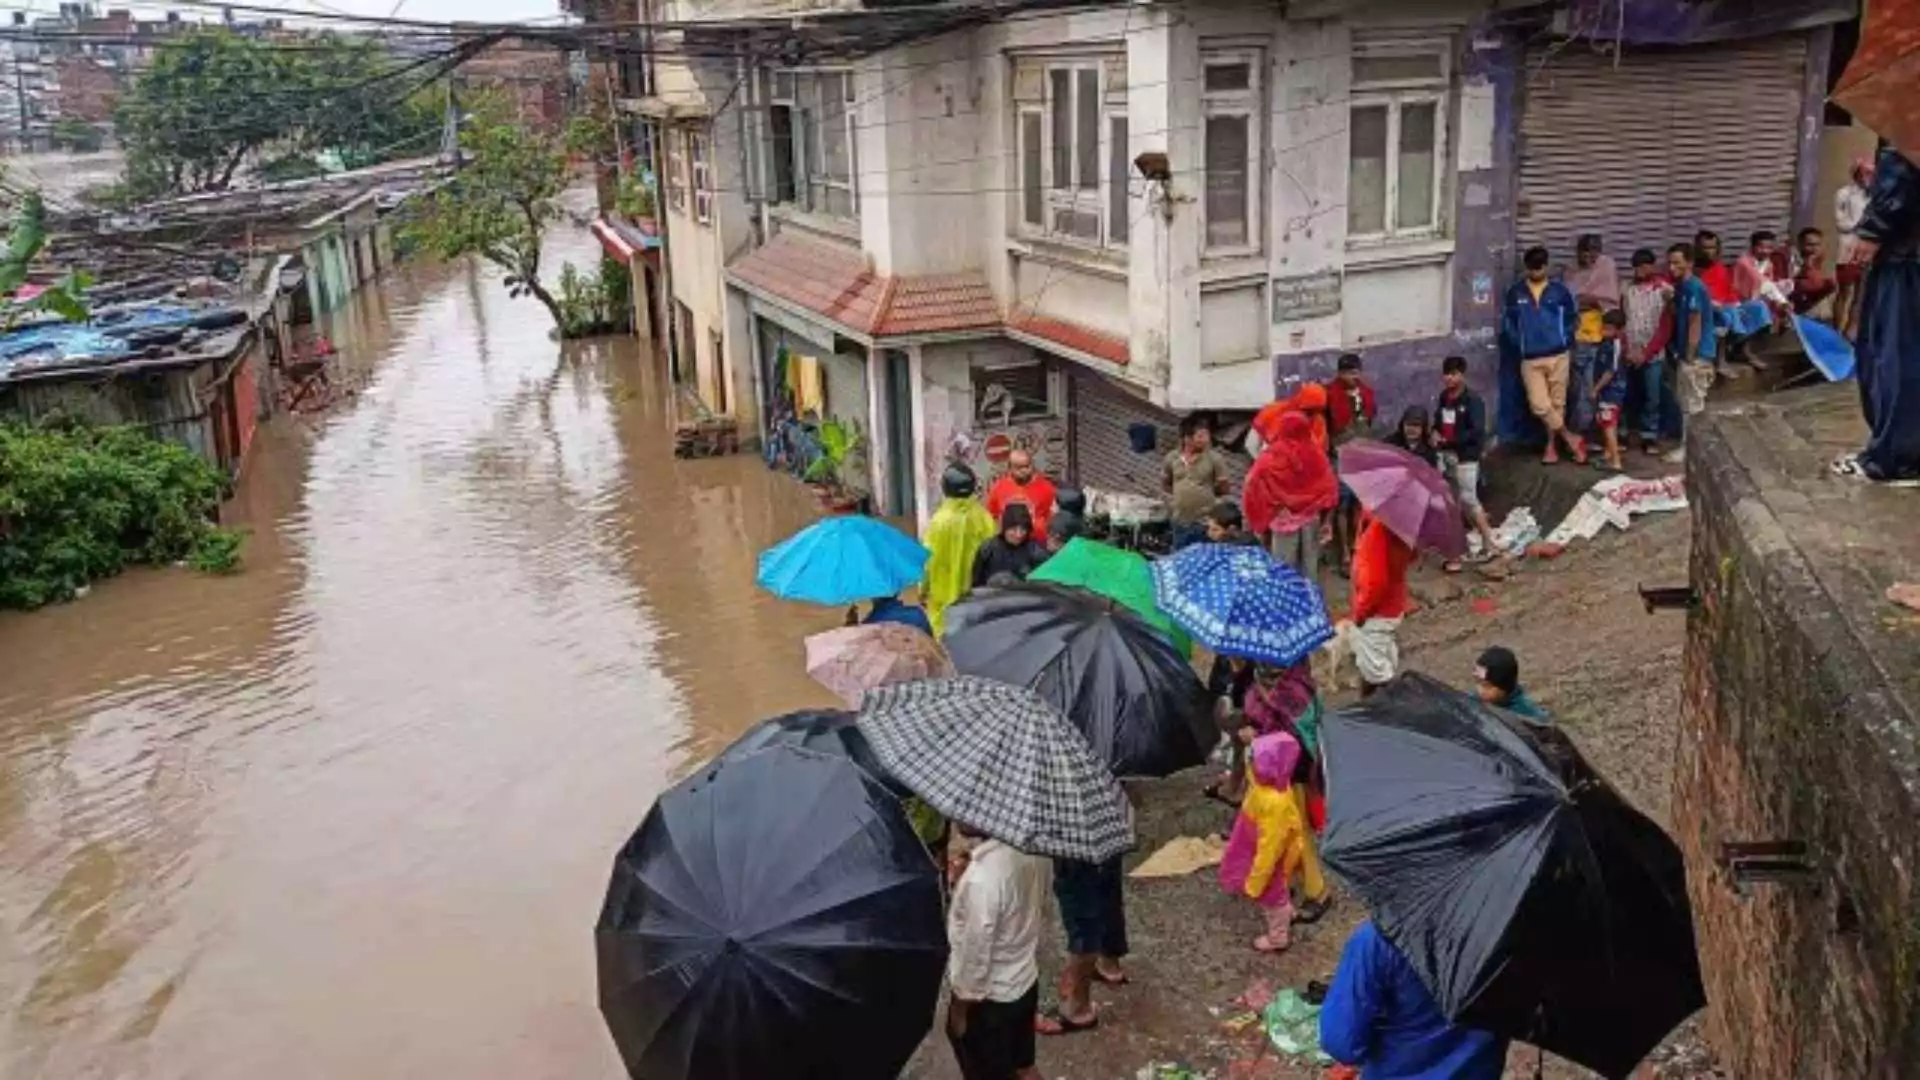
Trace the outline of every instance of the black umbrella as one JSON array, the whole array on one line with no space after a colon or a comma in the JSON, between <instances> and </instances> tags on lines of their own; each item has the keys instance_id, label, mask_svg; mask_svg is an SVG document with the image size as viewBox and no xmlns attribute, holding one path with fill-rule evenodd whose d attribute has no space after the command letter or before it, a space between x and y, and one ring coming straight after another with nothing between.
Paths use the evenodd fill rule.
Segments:
<instances>
[{"instance_id":1,"label":"black umbrella","mask_svg":"<svg viewBox=\"0 0 1920 1080\"><path fill-rule=\"evenodd\" d=\"M982 589L947 610L943 643L957 671L1030 688L1064 714L1116 776L1162 776L1203 763L1219 736L1206 709L1205 693L1188 660L1159 631L1113 600L1079 589L1030 582L998 589Z\"/></svg>"},{"instance_id":2,"label":"black umbrella","mask_svg":"<svg viewBox=\"0 0 1920 1080\"><path fill-rule=\"evenodd\" d=\"M894 1080L931 1027L947 954L939 873L913 832L895 796L851 761L794 746L776 746L709 764L661 796L618 856L596 932L601 1009L631 1076L648 1080L806 1080L818 1077Z\"/></svg>"},{"instance_id":3,"label":"black umbrella","mask_svg":"<svg viewBox=\"0 0 1920 1080\"><path fill-rule=\"evenodd\" d=\"M1321 851L1324 861L1364 899L1380 929L1411 963L1444 1012L1458 1023L1527 1041L1612 1078L1622 1078L1680 1022L1705 1004L1681 853L1660 828L1625 802L1557 729L1528 723L1419 674L1408 674L1358 705L1331 713L1322 724L1329 818Z\"/></svg>"},{"instance_id":4,"label":"black umbrella","mask_svg":"<svg viewBox=\"0 0 1920 1080\"><path fill-rule=\"evenodd\" d=\"M896 796L903 798L912 794L892 778L856 725L856 715L845 710L799 710L763 721L751 728L720 753L718 760L723 761L745 756L773 746L794 746L830 755L844 757L890 788Z\"/></svg>"}]
</instances>

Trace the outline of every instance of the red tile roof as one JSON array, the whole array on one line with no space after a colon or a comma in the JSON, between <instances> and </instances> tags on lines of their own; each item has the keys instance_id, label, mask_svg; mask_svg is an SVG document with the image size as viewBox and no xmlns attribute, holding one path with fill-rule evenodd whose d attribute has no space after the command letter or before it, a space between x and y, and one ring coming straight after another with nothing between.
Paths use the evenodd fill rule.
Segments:
<instances>
[{"instance_id":1,"label":"red tile roof","mask_svg":"<svg viewBox=\"0 0 1920 1080\"><path fill-rule=\"evenodd\" d=\"M1093 330L1054 316L1039 315L1022 308L1005 321L987 280L978 273L886 277L873 272L862 253L847 248L783 234L728 265L732 278L872 338L1013 329L1116 364L1127 364L1128 346L1123 338Z\"/></svg>"},{"instance_id":2,"label":"red tile roof","mask_svg":"<svg viewBox=\"0 0 1920 1080\"><path fill-rule=\"evenodd\" d=\"M1016 307L1007 319L1008 327L1066 348L1119 365L1126 365L1130 358L1129 342L1121 337L1023 307Z\"/></svg>"}]
</instances>

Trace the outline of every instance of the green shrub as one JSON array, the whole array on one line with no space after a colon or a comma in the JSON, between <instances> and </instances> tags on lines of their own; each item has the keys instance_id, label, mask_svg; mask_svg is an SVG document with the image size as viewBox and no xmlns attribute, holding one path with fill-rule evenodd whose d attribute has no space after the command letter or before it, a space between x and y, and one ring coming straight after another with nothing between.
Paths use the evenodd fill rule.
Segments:
<instances>
[{"instance_id":1,"label":"green shrub","mask_svg":"<svg viewBox=\"0 0 1920 1080\"><path fill-rule=\"evenodd\" d=\"M219 471L183 447L155 439L136 429L62 424L27 425L0 421L0 608L31 609L72 598L79 588L134 564L162 565L188 560L201 569L225 573L236 567L240 536L212 525L225 482Z\"/></svg>"}]
</instances>

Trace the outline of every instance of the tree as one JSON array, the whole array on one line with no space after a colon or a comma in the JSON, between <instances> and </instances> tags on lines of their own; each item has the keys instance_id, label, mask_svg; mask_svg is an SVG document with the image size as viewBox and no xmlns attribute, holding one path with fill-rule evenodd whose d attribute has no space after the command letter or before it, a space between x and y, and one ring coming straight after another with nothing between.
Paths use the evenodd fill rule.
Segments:
<instances>
[{"instance_id":1,"label":"tree","mask_svg":"<svg viewBox=\"0 0 1920 1080\"><path fill-rule=\"evenodd\" d=\"M558 199L568 185L570 174L565 144L559 137L522 127L500 100L483 100L462 122L460 136L463 164L447 183L419 202L405 232L411 242L445 260L476 255L506 271L505 283L513 296L530 295L546 308L558 328L569 323L561 304L541 280L541 247L548 225L564 216Z\"/></svg>"},{"instance_id":2,"label":"tree","mask_svg":"<svg viewBox=\"0 0 1920 1080\"><path fill-rule=\"evenodd\" d=\"M242 36L224 28L195 29L161 45L151 66L138 76L116 110L115 126L127 155L126 186L136 198L151 198L227 188L242 165L263 154L273 161L309 158L332 150L345 168L357 168L432 148L428 140L441 124L440 99L429 63L400 60L373 43L326 34L311 36L297 50Z\"/></svg>"},{"instance_id":3,"label":"tree","mask_svg":"<svg viewBox=\"0 0 1920 1080\"><path fill-rule=\"evenodd\" d=\"M100 150L104 144L104 138L99 129L75 117L60 117L53 125L49 136L55 147L72 152L86 153Z\"/></svg>"},{"instance_id":4,"label":"tree","mask_svg":"<svg viewBox=\"0 0 1920 1080\"><path fill-rule=\"evenodd\" d=\"M12 223L4 250L0 250L0 296L11 297L27 283L31 264L44 248L46 240L45 208L39 192L28 191L23 198ZM36 312L48 312L74 322L85 322L89 317L89 311L81 296L89 282L85 274L73 273L44 288L27 300L11 302L0 319L0 329L11 329L23 315Z\"/></svg>"}]
</instances>

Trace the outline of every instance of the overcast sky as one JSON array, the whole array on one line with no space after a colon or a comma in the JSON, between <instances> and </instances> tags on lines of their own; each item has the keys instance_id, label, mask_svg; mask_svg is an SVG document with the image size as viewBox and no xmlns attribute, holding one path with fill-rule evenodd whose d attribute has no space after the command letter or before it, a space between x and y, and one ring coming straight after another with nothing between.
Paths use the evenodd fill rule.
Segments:
<instances>
[{"instance_id":1,"label":"overcast sky","mask_svg":"<svg viewBox=\"0 0 1920 1080\"><path fill-rule=\"evenodd\" d=\"M397 2L401 18L431 21L466 21L499 22L540 20L553 23L559 14L559 0L239 0L253 7L277 7L291 20L303 12L317 13L324 18L342 13L380 18L392 15ZM131 8L139 18L160 18L170 6L164 2L122 2L118 0L91 0L97 12L113 8ZM4 5L8 10L25 8L44 15L57 14L59 0L12 0ZM218 11L197 5L172 5L187 19L217 20ZM266 17L259 13L239 13L238 17L249 20Z\"/></svg>"}]
</instances>

